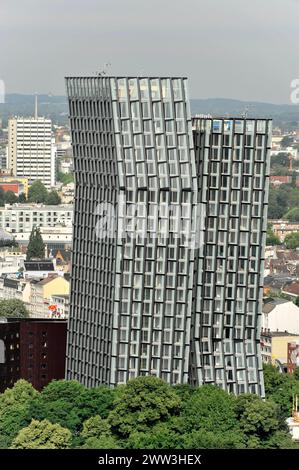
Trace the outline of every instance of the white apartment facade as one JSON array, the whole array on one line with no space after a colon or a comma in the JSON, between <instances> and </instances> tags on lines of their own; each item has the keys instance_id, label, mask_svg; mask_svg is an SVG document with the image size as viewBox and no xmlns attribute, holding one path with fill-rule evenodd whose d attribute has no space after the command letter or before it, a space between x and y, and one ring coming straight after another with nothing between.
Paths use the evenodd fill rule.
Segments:
<instances>
[{"instance_id":1,"label":"white apartment facade","mask_svg":"<svg viewBox=\"0 0 299 470\"><path fill-rule=\"evenodd\" d=\"M48 189L55 185L55 152L52 137L52 121L43 117L14 117L9 120L8 129L8 167L15 176L28 178L30 184L37 180L41 180Z\"/></svg>"},{"instance_id":2,"label":"white apartment facade","mask_svg":"<svg viewBox=\"0 0 299 470\"><path fill-rule=\"evenodd\" d=\"M31 286L30 281L22 279L13 278L7 277L0 277L0 299L10 300L15 299L23 301L28 306L30 300L31 290Z\"/></svg>"},{"instance_id":3,"label":"white apartment facade","mask_svg":"<svg viewBox=\"0 0 299 470\"><path fill-rule=\"evenodd\" d=\"M19 270L23 265L24 260L26 259L26 255L18 251L14 252L15 251L11 251L7 248L5 249L0 250L0 276L3 274L9 274L18 272Z\"/></svg>"},{"instance_id":4,"label":"white apartment facade","mask_svg":"<svg viewBox=\"0 0 299 470\"><path fill-rule=\"evenodd\" d=\"M0 208L0 226L7 232L12 234L29 233L30 236L33 226L53 228L57 226L72 228L73 210L72 205L59 205L29 204L17 204L7 204L3 207Z\"/></svg>"}]
</instances>

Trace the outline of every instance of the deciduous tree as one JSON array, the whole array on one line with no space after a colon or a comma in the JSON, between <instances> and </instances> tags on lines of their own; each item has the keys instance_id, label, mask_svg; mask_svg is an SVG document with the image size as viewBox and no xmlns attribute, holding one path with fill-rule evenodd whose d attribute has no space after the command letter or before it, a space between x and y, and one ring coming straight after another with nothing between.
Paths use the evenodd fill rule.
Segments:
<instances>
[{"instance_id":1,"label":"deciduous tree","mask_svg":"<svg viewBox=\"0 0 299 470\"><path fill-rule=\"evenodd\" d=\"M18 299L2 299L4 300L0 300L0 317L9 317L22 318L27 317L29 316L29 312L26 307L23 301L22 301Z\"/></svg>"},{"instance_id":2,"label":"deciduous tree","mask_svg":"<svg viewBox=\"0 0 299 470\"><path fill-rule=\"evenodd\" d=\"M121 398L116 401L114 409L109 415L108 419L111 425L112 431L122 437L128 437L132 431L145 431L159 422L167 421L171 416L178 414L181 405L181 401L171 386L167 384L157 377L149 376L147 377L140 377L130 380L125 388Z\"/></svg>"},{"instance_id":3,"label":"deciduous tree","mask_svg":"<svg viewBox=\"0 0 299 470\"><path fill-rule=\"evenodd\" d=\"M17 436L13 441L11 448L16 449L65 449L70 447L72 438L71 432L68 429L64 428L58 424L53 424L47 420L39 421L33 420L30 424L19 432Z\"/></svg>"}]
</instances>

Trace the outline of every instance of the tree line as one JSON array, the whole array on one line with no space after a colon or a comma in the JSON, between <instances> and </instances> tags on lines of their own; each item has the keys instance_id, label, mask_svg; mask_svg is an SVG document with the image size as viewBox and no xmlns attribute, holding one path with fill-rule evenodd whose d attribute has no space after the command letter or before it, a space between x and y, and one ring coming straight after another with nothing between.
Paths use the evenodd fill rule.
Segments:
<instances>
[{"instance_id":1,"label":"tree line","mask_svg":"<svg viewBox=\"0 0 299 470\"><path fill-rule=\"evenodd\" d=\"M0 187L0 206L4 206L4 204L25 203L27 202L32 203L43 203L49 205L57 205L61 203L61 199L59 195L56 190L52 190L48 191L44 184L41 181L37 180L30 187L28 191L28 199L23 192L18 196L12 191L5 191Z\"/></svg>"},{"instance_id":2,"label":"tree line","mask_svg":"<svg viewBox=\"0 0 299 470\"><path fill-rule=\"evenodd\" d=\"M296 448L287 429L285 421L291 414L293 393L299 393L299 374L289 375L280 374L273 366L265 366L265 380L267 399L263 400L254 394L231 395L215 386L209 385L194 387L187 385L170 386L157 377L149 376L132 379L125 385L120 385L114 388L103 386L88 389L76 381L54 380L40 392L36 391L31 384L23 380L18 381L13 387L0 395L0 448L39 448L150 449L248 448Z\"/></svg>"}]
</instances>

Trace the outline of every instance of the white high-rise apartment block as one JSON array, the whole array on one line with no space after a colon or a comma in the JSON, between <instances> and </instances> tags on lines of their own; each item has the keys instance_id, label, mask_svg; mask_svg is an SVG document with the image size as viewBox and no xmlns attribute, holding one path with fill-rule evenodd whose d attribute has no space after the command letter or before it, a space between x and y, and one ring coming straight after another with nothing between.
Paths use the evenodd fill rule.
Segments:
<instances>
[{"instance_id":1,"label":"white high-rise apartment block","mask_svg":"<svg viewBox=\"0 0 299 470\"><path fill-rule=\"evenodd\" d=\"M24 177L28 178L30 184L39 179L47 188L55 185L55 153L52 138L52 123L50 119L34 116L36 117L15 117L10 119L8 127L9 131L8 142L8 166L14 176L19 177Z\"/></svg>"}]
</instances>

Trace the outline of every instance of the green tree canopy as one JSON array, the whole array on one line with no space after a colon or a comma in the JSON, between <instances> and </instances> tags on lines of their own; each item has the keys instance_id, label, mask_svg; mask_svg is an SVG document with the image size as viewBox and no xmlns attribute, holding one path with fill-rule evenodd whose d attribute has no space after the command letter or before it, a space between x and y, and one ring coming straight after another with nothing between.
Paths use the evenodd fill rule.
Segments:
<instances>
[{"instance_id":1,"label":"green tree canopy","mask_svg":"<svg viewBox=\"0 0 299 470\"><path fill-rule=\"evenodd\" d=\"M181 405L181 401L171 386L167 384L159 378L151 376L139 377L129 380L125 388L121 397L115 402L115 406L108 418L113 432L123 437L127 437L132 431L145 431L150 427L161 421L167 420L172 416L178 414Z\"/></svg>"},{"instance_id":2,"label":"green tree canopy","mask_svg":"<svg viewBox=\"0 0 299 470\"><path fill-rule=\"evenodd\" d=\"M284 374L279 372L273 365L264 364L264 377L266 397L270 400L275 402L280 408L281 419L285 419L291 416L293 399L294 394L299 396L299 382L293 374Z\"/></svg>"},{"instance_id":3,"label":"green tree canopy","mask_svg":"<svg viewBox=\"0 0 299 470\"><path fill-rule=\"evenodd\" d=\"M274 165L281 165L286 167L289 164L289 160L288 153L278 153L280 154L271 156L271 167L273 168Z\"/></svg>"},{"instance_id":4,"label":"green tree canopy","mask_svg":"<svg viewBox=\"0 0 299 470\"><path fill-rule=\"evenodd\" d=\"M13 204L17 202L18 200L18 198L13 191L6 191L5 194L4 199L5 197L5 203L9 204Z\"/></svg>"},{"instance_id":5,"label":"green tree canopy","mask_svg":"<svg viewBox=\"0 0 299 470\"><path fill-rule=\"evenodd\" d=\"M46 204L51 205L57 205L61 204L61 199L57 192L58 191L53 190L49 192L46 199Z\"/></svg>"},{"instance_id":6,"label":"green tree canopy","mask_svg":"<svg viewBox=\"0 0 299 470\"><path fill-rule=\"evenodd\" d=\"M4 393L0 395L0 448L8 448L20 430L29 424L30 420L29 409L30 403L38 396L38 392L29 383L24 380L20 380L15 383L13 387L6 389Z\"/></svg>"},{"instance_id":7,"label":"green tree canopy","mask_svg":"<svg viewBox=\"0 0 299 470\"><path fill-rule=\"evenodd\" d=\"M28 317L29 313L23 301L22 301L18 299L2 299L4 300L0 300L0 317L10 317L21 318Z\"/></svg>"},{"instance_id":8,"label":"green tree canopy","mask_svg":"<svg viewBox=\"0 0 299 470\"><path fill-rule=\"evenodd\" d=\"M280 146L281 144L281 148L285 148L290 146L293 142L293 140L294 140L292 136L286 135L286 137L285 135L281 141Z\"/></svg>"},{"instance_id":9,"label":"green tree canopy","mask_svg":"<svg viewBox=\"0 0 299 470\"><path fill-rule=\"evenodd\" d=\"M103 435L111 435L111 427L107 420L108 419L102 419L99 415L95 415L87 420L83 423L83 429L81 433L81 436L85 439L87 439L93 437L97 438Z\"/></svg>"},{"instance_id":10,"label":"green tree canopy","mask_svg":"<svg viewBox=\"0 0 299 470\"><path fill-rule=\"evenodd\" d=\"M279 429L280 424L279 420L278 407L274 402L268 401L263 401L260 399L256 400L249 400L244 408L243 412L240 417L240 425L245 434L250 436L255 435L261 438L266 437Z\"/></svg>"},{"instance_id":11,"label":"green tree canopy","mask_svg":"<svg viewBox=\"0 0 299 470\"><path fill-rule=\"evenodd\" d=\"M285 219L291 222L299 222L299 207L295 207L291 209L282 217Z\"/></svg>"},{"instance_id":12,"label":"green tree canopy","mask_svg":"<svg viewBox=\"0 0 299 470\"><path fill-rule=\"evenodd\" d=\"M228 394L220 388L210 385L204 385L201 387L197 388L191 396L189 400L184 401L182 409L182 415L185 421L186 431L190 431L203 428L207 431L215 432L220 431L222 432L231 430L238 425L234 405L234 397Z\"/></svg>"},{"instance_id":13,"label":"green tree canopy","mask_svg":"<svg viewBox=\"0 0 299 470\"><path fill-rule=\"evenodd\" d=\"M103 435L97 438L95 437L88 438L81 447L81 448L86 449L119 449L120 445L116 439L111 435Z\"/></svg>"},{"instance_id":14,"label":"green tree canopy","mask_svg":"<svg viewBox=\"0 0 299 470\"><path fill-rule=\"evenodd\" d=\"M116 395L116 389L111 389L105 385L91 389L87 389L81 384L75 381L58 380L60 381L53 381L44 388L37 400L33 401L31 405L31 416L37 420L48 419L53 422L57 422L63 426L67 427L73 431L81 431L83 422L96 415L100 415L103 418L107 418L109 412L113 407L114 398Z\"/></svg>"},{"instance_id":15,"label":"green tree canopy","mask_svg":"<svg viewBox=\"0 0 299 470\"><path fill-rule=\"evenodd\" d=\"M45 246L41 235L40 230L38 227L34 227L31 232L27 249L26 258L28 262L28 260L37 259L44 259L45 257Z\"/></svg>"},{"instance_id":16,"label":"green tree canopy","mask_svg":"<svg viewBox=\"0 0 299 470\"><path fill-rule=\"evenodd\" d=\"M27 404L33 399L39 396L39 392L36 391L30 383L23 379L21 379L16 382L12 388L7 388L0 396L0 411L2 411L8 406L15 404Z\"/></svg>"},{"instance_id":17,"label":"green tree canopy","mask_svg":"<svg viewBox=\"0 0 299 470\"><path fill-rule=\"evenodd\" d=\"M283 165L277 164L276 164L271 167L271 171L274 176L285 176L289 175L289 171L288 167Z\"/></svg>"},{"instance_id":18,"label":"green tree canopy","mask_svg":"<svg viewBox=\"0 0 299 470\"><path fill-rule=\"evenodd\" d=\"M21 203L26 203L27 199L25 194L23 193L21 193L18 198L18 202Z\"/></svg>"},{"instance_id":19,"label":"green tree canopy","mask_svg":"<svg viewBox=\"0 0 299 470\"><path fill-rule=\"evenodd\" d=\"M63 183L63 185L66 185L72 182L74 182L74 175L72 173L68 173L58 172L57 179L59 181Z\"/></svg>"},{"instance_id":20,"label":"green tree canopy","mask_svg":"<svg viewBox=\"0 0 299 470\"><path fill-rule=\"evenodd\" d=\"M16 449L65 449L70 447L72 438L71 432L68 429L64 428L58 424L53 424L46 420L40 421L32 420L30 424L19 432L16 438L13 440L11 448Z\"/></svg>"},{"instance_id":21,"label":"green tree canopy","mask_svg":"<svg viewBox=\"0 0 299 470\"><path fill-rule=\"evenodd\" d=\"M48 402L52 402L63 399L67 401L72 404L75 404L77 400L85 390L85 386L75 380L53 380L42 390L41 395L43 401Z\"/></svg>"},{"instance_id":22,"label":"green tree canopy","mask_svg":"<svg viewBox=\"0 0 299 470\"><path fill-rule=\"evenodd\" d=\"M269 219L280 219L283 215L288 209L287 202L284 198L279 198L280 190L275 189L270 186L269 195L269 204L268 215Z\"/></svg>"},{"instance_id":23,"label":"green tree canopy","mask_svg":"<svg viewBox=\"0 0 299 470\"><path fill-rule=\"evenodd\" d=\"M183 448L183 435L175 429L174 430L168 421L163 423L159 423L154 426L147 431L140 432L134 431L130 434L129 438L124 443L126 448L135 449L178 449Z\"/></svg>"},{"instance_id":24,"label":"green tree canopy","mask_svg":"<svg viewBox=\"0 0 299 470\"><path fill-rule=\"evenodd\" d=\"M270 400L264 401L259 398L254 400L247 396L243 403L244 407L243 411L240 415L240 426L242 431L246 437L247 443L247 447L252 448L257 448L261 447L270 448L292 448L293 445L291 437L286 428L285 421L281 414L280 406Z\"/></svg>"},{"instance_id":25,"label":"green tree canopy","mask_svg":"<svg viewBox=\"0 0 299 470\"><path fill-rule=\"evenodd\" d=\"M273 231L273 226L270 224L268 224L267 231L266 245L269 246L280 245L281 243L279 238Z\"/></svg>"},{"instance_id":26,"label":"green tree canopy","mask_svg":"<svg viewBox=\"0 0 299 470\"><path fill-rule=\"evenodd\" d=\"M48 192L45 186L41 181L37 180L30 186L28 194L28 201L30 202L41 203L45 203L47 199L48 193Z\"/></svg>"},{"instance_id":27,"label":"green tree canopy","mask_svg":"<svg viewBox=\"0 0 299 470\"><path fill-rule=\"evenodd\" d=\"M76 401L78 408L78 413L82 422L93 416L98 415L102 418L107 418L109 413L113 408L115 399L120 395L119 391L120 387L112 389L110 387L103 385L95 388L85 389L80 395Z\"/></svg>"},{"instance_id":28,"label":"green tree canopy","mask_svg":"<svg viewBox=\"0 0 299 470\"><path fill-rule=\"evenodd\" d=\"M3 189L4 188L0 188L0 205L1 207L4 206L5 202L5 193Z\"/></svg>"},{"instance_id":29,"label":"green tree canopy","mask_svg":"<svg viewBox=\"0 0 299 470\"><path fill-rule=\"evenodd\" d=\"M183 440L183 448L186 449L234 449L236 448L241 449L246 447L244 439L242 433L235 431L216 432L208 431L204 429L198 429L185 434L184 433Z\"/></svg>"},{"instance_id":30,"label":"green tree canopy","mask_svg":"<svg viewBox=\"0 0 299 470\"><path fill-rule=\"evenodd\" d=\"M299 247L299 232L294 232L287 235L286 236L284 242L287 248L290 249L295 249Z\"/></svg>"}]
</instances>

